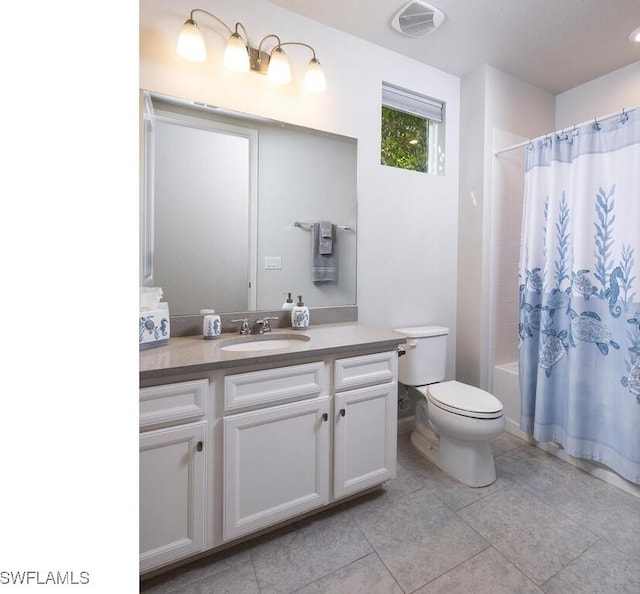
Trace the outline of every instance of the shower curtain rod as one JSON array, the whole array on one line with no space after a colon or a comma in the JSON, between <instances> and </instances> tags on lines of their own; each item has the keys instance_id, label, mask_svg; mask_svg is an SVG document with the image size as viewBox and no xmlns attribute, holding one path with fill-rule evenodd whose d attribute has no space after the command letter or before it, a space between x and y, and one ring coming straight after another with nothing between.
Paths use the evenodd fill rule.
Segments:
<instances>
[{"instance_id":1,"label":"shower curtain rod","mask_svg":"<svg viewBox=\"0 0 640 594\"><path fill-rule=\"evenodd\" d=\"M640 106L635 106L628 109L624 108L613 113L591 119L581 123L549 133L541 135L535 138L512 145L499 150L494 153L494 156L499 156L504 153L527 146L532 142L546 138L555 134L560 134L565 132L587 124L593 121L595 123L600 123L614 118L621 115L631 113Z\"/></svg>"}]
</instances>

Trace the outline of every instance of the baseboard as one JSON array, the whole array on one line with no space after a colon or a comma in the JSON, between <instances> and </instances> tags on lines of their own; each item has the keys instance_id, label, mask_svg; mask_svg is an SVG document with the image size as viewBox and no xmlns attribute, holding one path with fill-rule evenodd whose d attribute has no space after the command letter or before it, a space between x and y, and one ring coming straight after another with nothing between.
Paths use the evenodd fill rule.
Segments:
<instances>
[{"instance_id":1,"label":"baseboard","mask_svg":"<svg viewBox=\"0 0 640 594\"><path fill-rule=\"evenodd\" d=\"M412 431L414 427L415 419L414 415L411 416L399 418L397 425L397 431L398 435L408 433Z\"/></svg>"},{"instance_id":2,"label":"baseboard","mask_svg":"<svg viewBox=\"0 0 640 594\"><path fill-rule=\"evenodd\" d=\"M520 429L519 424L515 421L507 417L506 419L505 430L510 433L518 437L523 440L535 445L536 442L529 437L526 433Z\"/></svg>"}]
</instances>

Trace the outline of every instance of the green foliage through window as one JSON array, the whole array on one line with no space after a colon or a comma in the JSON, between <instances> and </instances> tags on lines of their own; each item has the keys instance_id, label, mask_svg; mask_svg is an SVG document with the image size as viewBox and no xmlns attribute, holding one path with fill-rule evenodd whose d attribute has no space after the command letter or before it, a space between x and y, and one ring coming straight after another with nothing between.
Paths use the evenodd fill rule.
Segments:
<instances>
[{"instance_id":1,"label":"green foliage through window","mask_svg":"<svg viewBox=\"0 0 640 594\"><path fill-rule=\"evenodd\" d=\"M422 117L408 114L382 105L381 124L381 164L414 171L427 172L428 168L428 140L429 120Z\"/></svg>"}]
</instances>

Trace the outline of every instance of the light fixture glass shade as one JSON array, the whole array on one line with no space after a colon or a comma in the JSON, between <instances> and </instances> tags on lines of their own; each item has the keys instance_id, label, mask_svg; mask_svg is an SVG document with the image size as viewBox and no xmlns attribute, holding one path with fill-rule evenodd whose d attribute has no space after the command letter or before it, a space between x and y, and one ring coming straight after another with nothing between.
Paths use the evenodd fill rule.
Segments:
<instances>
[{"instance_id":1,"label":"light fixture glass shade","mask_svg":"<svg viewBox=\"0 0 640 594\"><path fill-rule=\"evenodd\" d=\"M206 48L203 37L197 24L192 19L188 19L183 26L177 42L177 52L179 56L188 60L203 62L206 58Z\"/></svg>"},{"instance_id":2,"label":"light fixture glass shade","mask_svg":"<svg viewBox=\"0 0 640 594\"><path fill-rule=\"evenodd\" d=\"M237 33L233 33L227 42L224 53L224 66L229 70L236 72L246 72L250 70L250 61L247 48L241 36Z\"/></svg>"},{"instance_id":3,"label":"light fixture glass shade","mask_svg":"<svg viewBox=\"0 0 640 594\"><path fill-rule=\"evenodd\" d=\"M640 43L640 27L630 33L628 37L629 41L633 42Z\"/></svg>"},{"instance_id":4,"label":"light fixture glass shade","mask_svg":"<svg viewBox=\"0 0 640 594\"><path fill-rule=\"evenodd\" d=\"M307 90L313 92L324 92L326 89L326 79L322 68L319 62L316 58L312 58L309 63L305 72L303 83L303 87Z\"/></svg>"},{"instance_id":5,"label":"light fixture glass shade","mask_svg":"<svg viewBox=\"0 0 640 594\"><path fill-rule=\"evenodd\" d=\"M280 47L276 47L272 52L270 58L267 73L268 78L273 81L280 84L288 84L291 80L291 72L289 62L287 57L283 50Z\"/></svg>"}]
</instances>

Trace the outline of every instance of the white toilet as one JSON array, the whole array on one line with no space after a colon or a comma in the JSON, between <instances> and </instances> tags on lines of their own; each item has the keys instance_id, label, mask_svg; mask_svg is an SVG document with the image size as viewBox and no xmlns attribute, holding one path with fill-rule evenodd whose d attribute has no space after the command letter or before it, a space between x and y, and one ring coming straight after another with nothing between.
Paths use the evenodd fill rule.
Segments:
<instances>
[{"instance_id":1,"label":"white toilet","mask_svg":"<svg viewBox=\"0 0 640 594\"><path fill-rule=\"evenodd\" d=\"M493 483L496 479L491 441L505 429L505 419L501 402L486 391L455 381L441 382L445 376L446 353L448 329L440 326L422 326L395 330L407 337L406 354L399 358L399 383L415 387L423 397L417 403L415 415L415 429L411 435L411 441L419 452L451 476L472 487L481 487Z\"/></svg>"}]
</instances>

